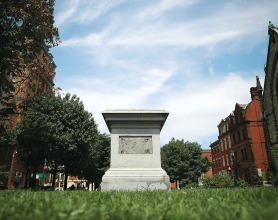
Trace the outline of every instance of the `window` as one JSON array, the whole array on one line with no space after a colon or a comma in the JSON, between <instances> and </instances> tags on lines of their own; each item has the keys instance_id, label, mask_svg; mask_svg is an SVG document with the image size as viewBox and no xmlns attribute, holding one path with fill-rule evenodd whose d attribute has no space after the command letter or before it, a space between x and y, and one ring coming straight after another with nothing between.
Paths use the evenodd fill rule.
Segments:
<instances>
[{"instance_id":1,"label":"window","mask_svg":"<svg viewBox=\"0 0 278 220\"><path fill-rule=\"evenodd\" d=\"M224 148L226 151L227 147L227 143L225 138L224 140Z\"/></svg>"},{"instance_id":2,"label":"window","mask_svg":"<svg viewBox=\"0 0 278 220\"><path fill-rule=\"evenodd\" d=\"M251 178L249 169L245 169L244 171L245 179L246 182L251 183Z\"/></svg>"},{"instance_id":3,"label":"window","mask_svg":"<svg viewBox=\"0 0 278 220\"><path fill-rule=\"evenodd\" d=\"M247 139L246 138L246 133L245 129L242 129L243 140Z\"/></svg>"},{"instance_id":4,"label":"window","mask_svg":"<svg viewBox=\"0 0 278 220\"><path fill-rule=\"evenodd\" d=\"M221 151L223 151L223 141L221 139L220 144Z\"/></svg>"},{"instance_id":5,"label":"window","mask_svg":"<svg viewBox=\"0 0 278 220\"><path fill-rule=\"evenodd\" d=\"M233 159L234 159L231 155L230 157L231 165L235 164L234 163Z\"/></svg>"},{"instance_id":6,"label":"window","mask_svg":"<svg viewBox=\"0 0 278 220\"><path fill-rule=\"evenodd\" d=\"M226 161L228 167L229 165L229 158L227 154L226 156Z\"/></svg>"},{"instance_id":7,"label":"window","mask_svg":"<svg viewBox=\"0 0 278 220\"><path fill-rule=\"evenodd\" d=\"M233 141L235 145L236 143L236 137L234 133L233 135Z\"/></svg>"},{"instance_id":8,"label":"window","mask_svg":"<svg viewBox=\"0 0 278 220\"><path fill-rule=\"evenodd\" d=\"M239 143L241 140L241 136L239 131L237 132L238 138Z\"/></svg>"},{"instance_id":9,"label":"window","mask_svg":"<svg viewBox=\"0 0 278 220\"><path fill-rule=\"evenodd\" d=\"M234 152L234 159L235 161L233 162L238 163L238 156L237 152L238 151Z\"/></svg>"},{"instance_id":10,"label":"window","mask_svg":"<svg viewBox=\"0 0 278 220\"><path fill-rule=\"evenodd\" d=\"M248 160L247 151L247 149L243 149L241 150L242 156L242 161L244 161Z\"/></svg>"},{"instance_id":11,"label":"window","mask_svg":"<svg viewBox=\"0 0 278 220\"><path fill-rule=\"evenodd\" d=\"M222 156L223 168L225 165L225 160L224 156Z\"/></svg>"},{"instance_id":12,"label":"window","mask_svg":"<svg viewBox=\"0 0 278 220\"><path fill-rule=\"evenodd\" d=\"M223 128L223 133L227 132L226 131L226 127L224 123Z\"/></svg>"},{"instance_id":13,"label":"window","mask_svg":"<svg viewBox=\"0 0 278 220\"><path fill-rule=\"evenodd\" d=\"M235 115L232 119L234 126L236 124L236 120Z\"/></svg>"},{"instance_id":14,"label":"window","mask_svg":"<svg viewBox=\"0 0 278 220\"><path fill-rule=\"evenodd\" d=\"M230 149L231 145L231 140L229 135L228 137L228 146Z\"/></svg>"}]
</instances>

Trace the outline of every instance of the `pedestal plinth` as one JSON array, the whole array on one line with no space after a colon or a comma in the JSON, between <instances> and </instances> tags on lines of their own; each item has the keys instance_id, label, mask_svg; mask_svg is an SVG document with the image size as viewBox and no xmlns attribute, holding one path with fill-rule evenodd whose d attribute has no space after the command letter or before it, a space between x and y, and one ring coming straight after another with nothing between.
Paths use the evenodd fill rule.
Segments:
<instances>
[{"instance_id":1,"label":"pedestal plinth","mask_svg":"<svg viewBox=\"0 0 278 220\"><path fill-rule=\"evenodd\" d=\"M108 110L102 113L109 130L111 133L111 158L110 169L107 170L102 179L101 188L103 191L114 190L128 190L132 191L137 190L170 190L170 182L169 177L165 171L161 168L160 145L160 132L167 118L169 113L162 110Z\"/></svg>"}]
</instances>

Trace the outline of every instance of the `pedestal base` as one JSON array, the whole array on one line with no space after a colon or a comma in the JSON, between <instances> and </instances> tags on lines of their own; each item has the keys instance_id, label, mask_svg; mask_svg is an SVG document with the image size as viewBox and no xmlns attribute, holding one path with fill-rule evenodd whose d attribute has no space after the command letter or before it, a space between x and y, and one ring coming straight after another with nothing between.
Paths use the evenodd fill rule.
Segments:
<instances>
[{"instance_id":1,"label":"pedestal base","mask_svg":"<svg viewBox=\"0 0 278 220\"><path fill-rule=\"evenodd\" d=\"M111 168L107 170L102 179L101 188L102 191L109 191L113 190L124 191L140 191L151 190L149 191L158 190L170 190L170 181L169 177L165 171L161 168L151 169L153 168L133 168L129 169L125 168Z\"/></svg>"}]
</instances>

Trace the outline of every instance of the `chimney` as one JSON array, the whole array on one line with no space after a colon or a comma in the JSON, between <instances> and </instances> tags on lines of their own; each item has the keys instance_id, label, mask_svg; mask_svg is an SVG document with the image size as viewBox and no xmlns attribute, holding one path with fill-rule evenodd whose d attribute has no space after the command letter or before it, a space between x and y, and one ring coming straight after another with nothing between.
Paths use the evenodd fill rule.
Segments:
<instances>
[{"instance_id":1,"label":"chimney","mask_svg":"<svg viewBox=\"0 0 278 220\"><path fill-rule=\"evenodd\" d=\"M252 87L250 88L251 98L253 100L259 100L259 95L257 87Z\"/></svg>"}]
</instances>

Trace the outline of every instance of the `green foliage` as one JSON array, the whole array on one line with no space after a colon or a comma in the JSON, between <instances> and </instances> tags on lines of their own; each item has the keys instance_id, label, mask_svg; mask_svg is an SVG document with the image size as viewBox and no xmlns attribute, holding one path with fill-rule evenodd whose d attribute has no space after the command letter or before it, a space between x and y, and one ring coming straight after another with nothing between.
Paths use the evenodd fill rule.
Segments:
<instances>
[{"instance_id":1,"label":"green foliage","mask_svg":"<svg viewBox=\"0 0 278 220\"><path fill-rule=\"evenodd\" d=\"M231 175L217 174L212 177L210 177L206 178L204 184L205 188L229 188L234 187L234 180L232 176Z\"/></svg>"},{"instance_id":2,"label":"green foliage","mask_svg":"<svg viewBox=\"0 0 278 220\"><path fill-rule=\"evenodd\" d=\"M7 170L6 172L5 166L0 166L0 179L3 178L7 178L9 176L9 172Z\"/></svg>"},{"instance_id":3,"label":"green foliage","mask_svg":"<svg viewBox=\"0 0 278 220\"><path fill-rule=\"evenodd\" d=\"M196 182L201 173L208 171L210 164L208 158L200 156L202 155L201 151L202 151L201 147L198 143L194 142L186 142L182 139L183 140L176 140L173 138L168 144L164 145L161 149L161 156L162 166L170 177L171 181L180 180L185 184Z\"/></svg>"},{"instance_id":4,"label":"green foliage","mask_svg":"<svg viewBox=\"0 0 278 220\"><path fill-rule=\"evenodd\" d=\"M275 188L246 188L244 189L199 189L177 190L171 192L167 191L139 192L99 192L77 191L51 191L47 192L15 191L4 191L0 192L0 219L6 219L13 220L22 219L26 220L37 219L91 219L106 220L110 219L117 220L143 220L156 219L160 220L185 219L265 219L274 219L277 214L277 204L278 190Z\"/></svg>"},{"instance_id":5,"label":"green foliage","mask_svg":"<svg viewBox=\"0 0 278 220\"><path fill-rule=\"evenodd\" d=\"M242 188L247 187L249 186L247 182L243 179L237 179L236 182L236 187Z\"/></svg>"},{"instance_id":6,"label":"green foliage","mask_svg":"<svg viewBox=\"0 0 278 220\"><path fill-rule=\"evenodd\" d=\"M257 185L262 184L262 178L263 177L259 176L258 172L258 168L256 164L254 163L252 166L252 175L253 173L252 178L253 185Z\"/></svg>"},{"instance_id":7,"label":"green foliage","mask_svg":"<svg viewBox=\"0 0 278 220\"><path fill-rule=\"evenodd\" d=\"M95 186L95 188L98 188L101 182L102 177L107 169L109 168L110 162L110 145L111 141L110 138L111 137L106 134L98 134L96 141L92 143L91 152L89 157L90 159L86 161L86 165L84 170L80 176L80 177L84 177L86 179L91 182L94 182Z\"/></svg>"},{"instance_id":8,"label":"green foliage","mask_svg":"<svg viewBox=\"0 0 278 220\"><path fill-rule=\"evenodd\" d=\"M242 179L240 179L234 180L234 177L230 175L226 174L217 174L212 177L209 177L205 179L204 186L206 188L231 188L236 186L237 187L246 187L249 185Z\"/></svg>"},{"instance_id":9,"label":"green foliage","mask_svg":"<svg viewBox=\"0 0 278 220\"><path fill-rule=\"evenodd\" d=\"M1 0L0 3L0 80L0 104L6 107L4 108L0 108L0 118L6 116L15 112L16 106L16 102L13 96L7 95L11 90L15 91L15 87L17 87L22 83L46 71L37 56L42 49L47 51L49 47L57 46L60 42L58 30L54 25L54 18L53 14L54 10L54 4L55 0ZM16 83L11 79L13 75L18 79Z\"/></svg>"},{"instance_id":10,"label":"green foliage","mask_svg":"<svg viewBox=\"0 0 278 220\"><path fill-rule=\"evenodd\" d=\"M95 169L92 176L92 172L91 175L95 183L95 187L97 188L101 181L101 179L104 174L109 167L110 165L110 158L111 142L111 137L105 134L99 134L97 143L94 146L92 150L92 161L93 161L95 165Z\"/></svg>"},{"instance_id":11,"label":"green foliage","mask_svg":"<svg viewBox=\"0 0 278 220\"><path fill-rule=\"evenodd\" d=\"M269 170L267 174L268 180L273 182L275 186L278 186L278 172L274 170Z\"/></svg>"},{"instance_id":12,"label":"green foliage","mask_svg":"<svg viewBox=\"0 0 278 220\"><path fill-rule=\"evenodd\" d=\"M63 166L67 174L76 175L81 175L85 167L86 163L90 158L91 147L96 143L98 134L97 127L94 121L92 114L86 111L83 104L76 95L66 94L63 98L59 95L50 94L46 96L38 96L26 101L23 114L24 118L17 128L18 149L20 153L25 159L27 167L32 166L35 168L47 161L49 165L59 166Z\"/></svg>"}]
</instances>

